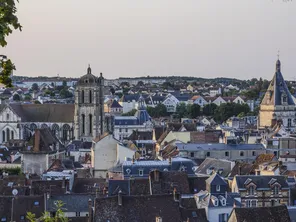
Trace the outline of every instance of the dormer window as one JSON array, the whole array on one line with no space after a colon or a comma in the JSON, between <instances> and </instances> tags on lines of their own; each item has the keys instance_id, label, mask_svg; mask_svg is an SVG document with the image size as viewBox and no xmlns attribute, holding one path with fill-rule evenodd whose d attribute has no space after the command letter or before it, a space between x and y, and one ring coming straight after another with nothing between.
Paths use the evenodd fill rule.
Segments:
<instances>
[{"instance_id":1,"label":"dormer window","mask_svg":"<svg viewBox=\"0 0 296 222\"><path fill-rule=\"evenodd\" d=\"M226 206L226 199L224 197L221 201L222 206Z\"/></svg>"},{"instance_id":2,"label":"dormer window","mask_svg":"<svg viewBox=\"0 0 296 222\"><path fill-rule=\"evenodd\" d=\"M216 191L220 191L220 185L216 185Z\"/></svg>"},{"instance_id":3,"label":"dormer window","mask_svg":"<svg viewBox=\"0 0 296 222\"><path fill-rule=\"evenodd\" d=\"M274 186L273 190L273 194L276 195L280 194L279 193L279 186L277 185L275 186Z\"/></svg>"},{"instance_id":4,"label":"dormer window","mask_svg":"<svg viewBox=\"0 0 296 222\"><path fill-rule=\"evenodd\" d=\"M255 187L253 185L249 187L248 190L248 195L254 195L255 191Z\"/></svg>"},{"instance_id":5,"label":"dormer window","mask_svg":"<svg viewBox=\"0 0 296 222\"><path fill-rule=\"evenodd\" d=\"M214 206L218 206L219 204L219 203L218 199L214 199L214 204L213 202Z\"/></svg>"},{"instance_id":6,"label":"dormer window","mask_svg":"<svg viewBox=\"0 0 296 222\"><path fill-rule=\"evenodd\" d=\"M139 172L139 176L143 176L143 169L140 169Z\"/></svg>"}]
</instances>

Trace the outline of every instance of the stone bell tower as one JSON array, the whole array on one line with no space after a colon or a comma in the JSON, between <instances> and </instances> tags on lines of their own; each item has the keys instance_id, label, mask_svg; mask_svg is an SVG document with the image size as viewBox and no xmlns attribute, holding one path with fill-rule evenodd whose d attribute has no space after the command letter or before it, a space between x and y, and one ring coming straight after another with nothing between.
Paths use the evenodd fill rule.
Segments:
<instances>
[{"instance_id":1,"label":"stone bell tower","mask_svg":"<svg viewBox=\"0 0 296 222\"><path fill-rule=\"evenodd\" d=\"M87 70L87 74L83 75L78 81L76 86L75 97L75 114L74 119L75 129L74 131L75 139L81 139L85 141L90 141L94 138L104 133L104 79L101 72L100 77L93 76L90 65Z\"/></svg>"}]
</instances>

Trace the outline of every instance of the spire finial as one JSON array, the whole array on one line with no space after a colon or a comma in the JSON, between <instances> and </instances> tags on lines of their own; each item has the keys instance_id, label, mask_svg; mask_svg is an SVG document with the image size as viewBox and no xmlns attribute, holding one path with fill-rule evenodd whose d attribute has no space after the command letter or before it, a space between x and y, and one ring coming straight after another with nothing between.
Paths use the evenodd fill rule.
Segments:
<instances>
[{"instance_id":1,"label":"spire finial","mask_svg":"<svg viewBox=\"0 0 296 222\"><path fill-rule=\"evenodd\" d=\"M278 50L278 54L277 55L279 61L280 54L280 50Z\"/></svg>"},{"instance_id":2,"label":"spire finial","mask_svg":"<svg viewBox=\"0 0 296 222\"><path fill-rule=\"evenodd\" d=\"M88 64L87 74L91 74L91 71L90 64Z\"/></svg>"}]
</instances>

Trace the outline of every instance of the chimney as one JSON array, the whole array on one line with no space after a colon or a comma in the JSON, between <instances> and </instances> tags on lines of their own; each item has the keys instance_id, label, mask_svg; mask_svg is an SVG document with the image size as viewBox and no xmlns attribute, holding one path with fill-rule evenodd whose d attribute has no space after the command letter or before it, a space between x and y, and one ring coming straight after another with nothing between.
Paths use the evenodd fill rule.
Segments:
<instances>
[{"instance_id":1,"label":"chimney","mask_svg":"<svg viewBox=\"0 0 296 222\"><path fill-rule=\"evenodd\" d=\"M103 189L103 195L106 195L107 193L107 188L105 186Z\"/></svg>"},{"instance_id":2,"label":"chimney","mask_svg":"<svg viewBox=\"0 0 296 222\"><path fill-rule=\"evenodd\" d=\"M228 193L229 192L225 191L225 198L227 202Z\"/></svg>"},{"instance_id":3,"label":"chimney","mask_svg":"<svg viewBox=\"0 0 296 222\"><path fill-rule=\"evenodd\" d=\"M41 150L39 149L40 143L40 132L37 128L35 131L35 132L34 148L33 149L34 152L38 152Z\"/></svg>"},{"instance_id":4,"label":"chimney","mask_svg":"<svg viewBox=\"0 0 296 222\"><path fill-rule=\"evenodd\" d=\"M93 212L92 207L92 201L90 198L88 201L88 209L89 213L88 216L89 214L88 218L88 222L92 222L92 216Z\"/></svg>"},{"instance_id":5,"label":"chimney","mask_svg":"<svg viewBox=\"0 0 296 222\"><path fill-rule=\"evenodd\" d=\"M239 165L238 174L239 175L241 175L241 165Z\"/></svg>"},{"instance_id":6,"label":"chimney","mask_svg":"<svg viewBox=\"0 0 296 222\"><path fill-rule=\"evenodd\" d=\"M156 216L156 222L162 222L162 217L158 216L157 218Z\"/></svg>"},{"instance_id":7,"label":"chimney","mask_svg":"<svg viewBox=\"0 0 296 222\"><path fill-rule=\"evenodd\" d=\"M132 163L133 165L135 162L135 158L133 154Z\"/></svg>"},{"instance_id":8,"label":"chimney","mask_svg":"<svg viewBox=\"0 0 296 222\"><path fill-rule=\"evenodd\" d=\"M122 193L121 189L118 193L118 205L121 206L122 206Z\"/></svg>"},{"instance_id":9,"label":"chimney","mask_svg":"<svg viewBox=\"0 0 296 222\"><path fill-rule=\"evenodd\" d=\"M177 192L176 188L174 188L173 193L174 200L177 202L179 201L179 196L180 196Z\"/></svg>"},{"instance_id":10,"label":"chimney","mask_svg":"<svg viewBox=\"0 0 296 222\"><path fill-rule=\"evenodd\" d=\"M63 190L65 187L66 180L65 177L63 177L62 186Z\"/></svg>"},{"instance_id":11,"label":"chimney","mask_svg":"<svg viewBox=\"0 0 296 222\"><path fill-rule=\"evenodd\" d=\"M169 157L169 165L173 164L172 163L172 159L173 158Z\"/></svg>"},{"instance_id":12,"label":"chimney","mask_svg":"<svg viewBox=\"0 0 296 222\"><path fill-rule=\"evenodd\" d=\"M159 175L160 177L159 172L158 170L154 170L154 178L155 182L159 182Z\"/></svg>"}]
</instances>

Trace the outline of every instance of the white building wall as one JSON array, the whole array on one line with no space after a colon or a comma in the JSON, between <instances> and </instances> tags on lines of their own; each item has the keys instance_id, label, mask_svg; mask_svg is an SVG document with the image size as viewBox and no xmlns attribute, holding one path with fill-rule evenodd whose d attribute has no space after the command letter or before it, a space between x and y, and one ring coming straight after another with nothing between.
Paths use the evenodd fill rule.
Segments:
<instances>
[{"instance_id":1,"label":"white building wall","mask_svg":"<svg viewBox=\"0 0 296 222\"><path fill-rule=\"evenodd\" d=\"M219 219L219 214L228 214L228 218L229 217L232 210L232 207L210 207L212 208L208 208L207 213L207 215L208 221L213 222L220 222Z\"/></svg>"},{"instance_id":2,"label":"white building wall","mask_svg":"<svg viewBox=\"0 0 296 222\"><path fill-rule=\"evenodd\" d=\"M130 158L132 159L135 153L135 151L128 148L119 144L117 144L117 162L118 162L122 163L126 158Z\"/></svg>"},{"instance_id":3,"label":"white building wall","mask_svg":"<svg viewBox=\"0 0 296 222\"><path fill-rule=\"evenodd\" d=\"M118 141L114 139L112 135L108 135L99 141L99 142L95 143L93 148L92 149L92 165L94 172L94 177L97 177L96 178L101 176L105 178L107 170L115 165L117 160L116 150Z\"/></svg>"}]
</instances>

